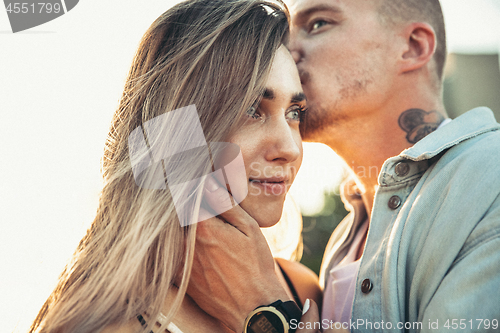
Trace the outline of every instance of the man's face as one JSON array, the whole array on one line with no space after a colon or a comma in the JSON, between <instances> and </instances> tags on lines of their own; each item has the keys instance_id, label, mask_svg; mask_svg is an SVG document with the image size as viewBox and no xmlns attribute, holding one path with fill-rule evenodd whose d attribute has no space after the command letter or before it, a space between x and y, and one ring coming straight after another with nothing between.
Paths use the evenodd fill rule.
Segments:
<instances>
[{"instance_id":1,"label":"man's face","mask_svg":"<svg viewBox=\"0 0 500 333\"><path fill-rule=\"evenodd\" d=\"M297 64L305 93L308 99L309 109L306 120L305 132L303 136L305 140L322 141L322 130L332 126L340 126L348 119L363 117L381 109L386 101L391 82L391 78L395 71L393 52L391 49L394 33L379 21L377 10L378 1L368 0L288 0L292 20L289 48Z\"/></svg>"}]
</instances>

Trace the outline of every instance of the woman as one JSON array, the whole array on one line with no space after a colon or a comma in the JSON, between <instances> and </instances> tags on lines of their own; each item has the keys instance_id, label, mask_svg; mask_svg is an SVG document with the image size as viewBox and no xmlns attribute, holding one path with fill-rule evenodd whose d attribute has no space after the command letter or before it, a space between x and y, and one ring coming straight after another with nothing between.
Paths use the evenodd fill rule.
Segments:
<instances>
[{"instance_id":1,"label":"woman","mask_svg":"<svg viewBox=\"0 0 500 333\"><path fill-rule=\"evenodd\" d=\"M52 332L126 332L151 331L190 332L198 329L204 332L225 332L229 330L199 309L186 293L195 247L196 221L217 213L215 205L207 206L203 197L209 185L190 181L212 173L211 181L225 182L214 173L214 163L206 163L205 147L194 135L198 120L207 143L228 142L239 146L244 166L243 177L236 177L238 185L227 189L232 193L247 188L248 194L235 200L262 226L271 226L280 219L286 193L303 158L298 124L306 106L297 71L290 55L283 45L288 32L287 16L280 6L262 1L236 0L192 0L177 5L158 18L144 35L130 71L119 107L114 116L105 149L103 164L104 184L96 217L87 234L80 243L71 262L61 276L58 285L38 314L31 331ZM170 155L179 153L183 156L163 160L154 156L166 143L165 138L184 138ZM192 328L181 319L187 317L195 324ZM222 162L228 155L225 149L218 157ZM186 118L195 109L199 118Z\"/></svg>"}]
</instances>

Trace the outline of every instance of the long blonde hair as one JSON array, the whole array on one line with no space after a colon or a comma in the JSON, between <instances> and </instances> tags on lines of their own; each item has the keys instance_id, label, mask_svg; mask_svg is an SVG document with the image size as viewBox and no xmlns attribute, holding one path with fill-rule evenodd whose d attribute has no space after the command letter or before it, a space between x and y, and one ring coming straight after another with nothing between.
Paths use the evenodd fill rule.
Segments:
<instances>
[{"instance_id":1,"label":"long blonde hair","mask_svg":"<svg viewBox=\"0 0 500 333\"><path fill-rule=\"evenodd\" d=\"M147 312L152 319L158 316L171 287L176 281L180 291L166 314L168 322L179 308L188 284L195 243L196 223L181 227L169 190L146 189L136 184L129 155L128 139L133 130L159 115L195 104L207 143L224 141L241 123L245 112L262 93L274 55L288 35L288 15L283 3L249 0L191 0L179 4L162 14L151 26L143 37L135 57L117 110L114 115L106 144L102 165L104 182L95 219L60 278L58 284L41 309L29 332L98 332L111 323L123 323L139 314ZM192 209L200 204L200 195L196 194ZM151 329L155 322L151 320L145 330ZM168 131L178 130L176 122Z\"/></svg>"}]
</instances>

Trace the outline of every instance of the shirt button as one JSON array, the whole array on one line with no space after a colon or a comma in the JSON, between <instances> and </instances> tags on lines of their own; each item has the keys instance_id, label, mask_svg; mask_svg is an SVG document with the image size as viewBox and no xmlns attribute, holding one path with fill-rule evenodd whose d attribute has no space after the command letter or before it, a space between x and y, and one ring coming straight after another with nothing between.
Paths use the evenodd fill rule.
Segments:
<instances>
[{"instance_id":1,"label":"shirt button","mask_svg":"<svg viewBox=\"0 0 500 333\"><path fill-rule=\"evenodd\" d=\"M405 176L409 173L410 169L410 167L408 163L404 162L398 162L400 163L396 164L395 169L396 174L400 177L404 177Z\"/></svg>"},{"instance_id":2,"label":"shirt button","mask_svg":"<svg viewBox=\"0 0 500 333\"><path fill-rule=\"evenodd\" d=\"M388 202L388 207L393 210L399 208L402 202L401 198L395 195L391 197Z\"/></svg>"},{"instance_id":3,"label":"shirt button","mask_svg":"<svg viewBox=\"0 0 500 333\"><path fill-rule=\"evenodd\" d=\"M373 288L373 284L370 279L366 279L362 281L361 287L361 291L366 294L368 294Z\"/></svg>"}]
</instances>

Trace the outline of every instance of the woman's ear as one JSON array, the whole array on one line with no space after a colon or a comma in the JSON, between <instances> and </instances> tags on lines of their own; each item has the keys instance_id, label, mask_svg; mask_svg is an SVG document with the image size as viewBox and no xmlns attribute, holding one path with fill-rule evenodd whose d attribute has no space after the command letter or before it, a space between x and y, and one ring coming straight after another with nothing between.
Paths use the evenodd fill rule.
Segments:
<instances>
[{"instance_id":1,"label":"woman's ear","mask_svg":"<svg viewBox=\"0 0 500 333\"><path fill-rule=\"evenodd\" d=\"M406 46L400 59L401 63L400 69L401 73L409 72L421 68L429 63L433 57L436 47L436 35L434 29L429 24L422 22L415 22L407 26L404 31L404 35L406 42Z\"/></svg>"}]
</instances>

